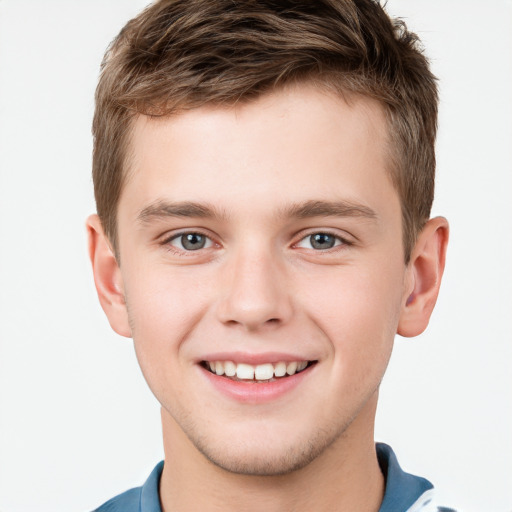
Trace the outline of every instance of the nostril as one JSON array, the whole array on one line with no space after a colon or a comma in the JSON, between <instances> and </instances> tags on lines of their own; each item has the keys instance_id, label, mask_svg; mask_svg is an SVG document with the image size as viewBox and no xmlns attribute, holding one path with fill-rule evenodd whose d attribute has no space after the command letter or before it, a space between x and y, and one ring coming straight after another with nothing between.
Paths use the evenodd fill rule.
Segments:
<instances>
[{"instance_id":1,"label":"nostril","mask_svg":"<svg viewBox=\"0 0 512 512\"><path fill-rule=\"evenodd\" d=\"M236 319L231 319L224 321L225 325L234 327L239 326L243 326L250 330L258 329L264 326L278 326L283 321L279 318L273 317L260 323L260 322L255 319L247 318L238 320Z\"/></svg>"}]
</instances>

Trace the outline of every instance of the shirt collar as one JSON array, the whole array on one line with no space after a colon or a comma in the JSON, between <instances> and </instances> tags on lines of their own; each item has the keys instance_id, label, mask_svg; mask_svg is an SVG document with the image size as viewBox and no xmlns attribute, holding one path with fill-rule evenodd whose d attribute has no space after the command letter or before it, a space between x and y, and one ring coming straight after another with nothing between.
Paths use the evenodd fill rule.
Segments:
<instances>
[{"instance_id":1,"label":"shirt collar","mask_svg":"<svg viewBox=\"0 0 512 512\"><path fill-rule=\"evenodd\" d=\"M425 496L425 506L431 498L431 493L426 493L434 487L429 481L424 478L407 473L402 470L391 447L383 443L377 443L376 447L379 465L386 480L385 494L379 512L395 512L398 510L411 511L420 509L412 506L420 502L420 497Z\"/></svg>"},{"instance_id":2,"label":"shirt collar","mask_svg":"<svg viewBox=\"0 0 512 512\"><path fill-rule=\"evenodd\" d=\"M162 512L160 504L159 489L159 484L164 465L164 461L160 461L155 467L141 489L139 512Z\"/></svg>"}]
</instances>

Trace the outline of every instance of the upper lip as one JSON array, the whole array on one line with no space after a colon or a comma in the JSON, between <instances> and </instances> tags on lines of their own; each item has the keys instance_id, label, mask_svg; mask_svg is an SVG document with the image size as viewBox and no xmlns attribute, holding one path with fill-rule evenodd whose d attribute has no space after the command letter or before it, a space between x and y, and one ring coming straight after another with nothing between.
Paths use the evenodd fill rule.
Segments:
<instances>
[{"instance_id":1,"label":"upper lip","mask_svg":"<svg viewBox=\"0 0 512 512\"><path fill-rule=\"evenodd\" d=\"M269 363L275 364L280 362L309 361L314 361L317 359L302 355L279 352L250 353L246 352L216 352L214 353L206 354L197 360L198 363L205 361L213 362L216 361L231 361L238 364L239 363L254 365Z\"/></svg>"}]
</instances>

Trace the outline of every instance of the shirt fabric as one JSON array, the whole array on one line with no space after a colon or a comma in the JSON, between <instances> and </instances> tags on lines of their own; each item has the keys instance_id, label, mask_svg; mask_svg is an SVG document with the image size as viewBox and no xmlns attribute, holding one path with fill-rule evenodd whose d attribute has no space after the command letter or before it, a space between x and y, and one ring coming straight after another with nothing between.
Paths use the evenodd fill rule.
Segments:
<instances>
[{"instance_id":1,"label":"shirt fabric","mask_svg":"<svg viewBox=\"0 0 512 512\"><path fill-rule=\"evenodd\" d=\"M379 512L456 512L452 509L436 506L434 500L434 491L433 486L427 479L404 472L401 468L393 451L387 444L377 443L376 447L379 464L386 481L385 493ZM131 489L111 499L98 508L93 512L162 512L159 497L159 483L164 464L162 460L153 470L143 486Z\"/></svg>"}]
</instances>

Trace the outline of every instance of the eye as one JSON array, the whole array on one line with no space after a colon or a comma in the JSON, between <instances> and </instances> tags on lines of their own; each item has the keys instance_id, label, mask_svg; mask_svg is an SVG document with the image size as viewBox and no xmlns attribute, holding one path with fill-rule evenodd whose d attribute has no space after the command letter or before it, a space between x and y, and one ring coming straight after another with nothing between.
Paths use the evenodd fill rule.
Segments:
<instances>
[{"instance_id":1,"label":"eye","mask_svg":"<svg viewBox=\"0 0 512 512\"><path fill-rule=\"evenodd\" d=\"M211 247L213 244L212 240L206 236L200 233L192 232L182 233L176 235L167 242L172 246L178 249L185 251L194 251L206 248Z\"/></svg>"},{"instance_id":2,"label":"eye","mask_svg":"<svg viewBox=\"0 0 512 512\"><path fill-rule=\"evenodd\" d=\"M303 238L296 246L302 248L318 250L327 250L339 245L344 244L348 244L342 239L332 234L323 232L318 232L309 235Z\"/></svg>"}]
</instances>

